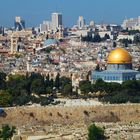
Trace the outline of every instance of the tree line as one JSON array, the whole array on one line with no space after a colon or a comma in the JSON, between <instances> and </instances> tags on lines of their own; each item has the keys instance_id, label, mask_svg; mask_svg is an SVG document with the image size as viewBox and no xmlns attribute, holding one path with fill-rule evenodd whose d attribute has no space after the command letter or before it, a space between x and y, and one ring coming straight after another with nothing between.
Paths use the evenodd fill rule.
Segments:
<instances>
[{"instance_id":1,"label":"tree line","mask_svg":"<svg viewBox=\"0 0 140 140\"><path fill-rule=\"evenodd\" d=\"M82 81L79 83L79 87L81 91L81 93L85 95L86 96L90 92L93 94L91 95L96 95L96 93L100 91L101 93L102 94L98 95L99 100L103 102L108 102L113 104L114 103L125 103L129 102L134 103L140 103L140 80L130 80L126 81L121 84L117 83L109 83L105 82L101 79L99 79L93 84L89 81L88 80Z\"/></svg>"},{"instance_id":2,"label":"tree line","mask_svg":"<svg viewBox=\"0 0 140 140\"><path fill-rule=\"evenodd\" d=\"M82 42L83 41L92 42L98 42L98 43L102 41L107 41L105 40L110 39L110 36L107 34L104 35L104 37L101 37L97 32L94 36L90 35L84 36L86 37L81 37Z\"/></svg>"},{"instance_id":3,"label":"tree line","mask_svg":"<svg viewBox=\"0 0 140 140\"><path fill-rule=\"evenodd\" d=\"M49 74L46 76L44 76L38 73L31 73L30 75L26 74L25 76L23 75L8 75L8 77L5 73L1 72L0 73L0 106L5 107L10 106L25 105L28 103L38 103L42 105L46 105L52 102L54 97L55 97L57 92L61 92L64 96L68 95L72 93L72 83L70 78L64 77L60 77L60 74L58 73L55 79L50 78ZM47 96L42 96L42 95L46 95Z\"/></svg>"},{"instance_id":4,"label":"tree line","mask_svg":"<svg viewBox=\"0 0 140 140\"><path fill-rule=\"evenodd\" d=\"M74 93L73 90L71 78L63 77L65 76L61 77L60 76L59 72L53 80L49 75L45 76L42 75L38 73L34 73L23 75L8 75L8 77L5 73L1 72L0 73L0 106L2 107L15 106L19 106L36 103L39 104L43 105L47 105L53 103L55 97L56 99L57 97L57 93L61 93L62 96L69 97L73 97L73 95L77 97L78 97L78 95L75 91ZM97 95L96 93L99 92L101 93L98 97L100 101L104 102L115 103L127 103L125 102L139 103L140 101L140 80L130 80L126 81L121 84L117 83L107 83L100 79L98 79L94 84L87 80L81 81L80 80L79 87L79 88L81 92L84 97L89 97L88 93L92 93L93 97Z\"/></svg>"}]
</instances>

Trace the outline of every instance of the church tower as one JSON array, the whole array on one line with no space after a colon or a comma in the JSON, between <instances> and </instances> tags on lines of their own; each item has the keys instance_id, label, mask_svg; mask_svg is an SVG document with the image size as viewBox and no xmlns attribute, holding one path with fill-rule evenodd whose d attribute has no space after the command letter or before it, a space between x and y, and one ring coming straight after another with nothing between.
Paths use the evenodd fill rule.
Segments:
<instances>
[{"instance_id":1,"label":"church tower","mask_svg":"<svg viewBox=\"0 0 140 140\"><path fill-rule=\"evenodd\" d=\"M13 34L11 36L11 54L12 54L18 51L18 37Z\"/></svg>"}]
</instances>

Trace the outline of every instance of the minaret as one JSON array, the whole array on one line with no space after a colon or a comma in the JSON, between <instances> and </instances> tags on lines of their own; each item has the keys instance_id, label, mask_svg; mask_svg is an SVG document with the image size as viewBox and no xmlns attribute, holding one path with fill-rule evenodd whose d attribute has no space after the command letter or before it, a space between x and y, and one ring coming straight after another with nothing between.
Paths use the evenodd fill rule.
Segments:
<instances>
[{"instance_id":1,"label":"minaret","mask_svg":"<svg viewBox=\"0 0 140 140\"><path fill-rule=\"evenodd\" d=\"M29 56L28 55L27 64L27 72L30 72L31 70L31 60Z\"/></svg>"},{"instance_id":2,"label":"minaret","mask_svg":"<svg viewBox=\"0 0 140 140\"><path fill-rule=\"evenodd\" d=\"M58 39L62 39L63 37L63 29L61 25L59 28L59 32Z\"/></svg>"}]
</instances>

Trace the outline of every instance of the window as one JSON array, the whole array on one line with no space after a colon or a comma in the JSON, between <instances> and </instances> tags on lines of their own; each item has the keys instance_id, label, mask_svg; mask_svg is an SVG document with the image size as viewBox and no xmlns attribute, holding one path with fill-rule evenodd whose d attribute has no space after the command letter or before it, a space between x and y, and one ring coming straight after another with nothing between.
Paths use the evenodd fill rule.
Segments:
<instances>
[{"instance_id":1,"label":"window","mask_svg":"<svg viewBox=\"0 0 140 140\"><path fill-rule=\"evenodd\" d=\"M121 79L120 75L119 77L118 75L117 80L120 81Z\"/></svg>"},{"instance_id":2,"label":"window","mask_svg":"<svg viewBox=\"0 0 140 140\"><path fill-rule=\"evenodd\" d=\"M106 79L109 80L109 76L107 76Z\"/></svg>"}]
</instances>

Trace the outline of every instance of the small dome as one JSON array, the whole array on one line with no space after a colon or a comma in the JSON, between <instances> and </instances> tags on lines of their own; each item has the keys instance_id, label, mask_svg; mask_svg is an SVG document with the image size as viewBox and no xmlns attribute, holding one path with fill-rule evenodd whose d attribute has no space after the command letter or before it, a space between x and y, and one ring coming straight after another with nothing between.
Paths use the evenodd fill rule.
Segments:
<instances>
[{"instance_id":1,"label":"small dome","mask_svg":"<svg viewBox=\"0 0 140 140\"><path fill-rule=\"evenodd\" d=\"M110 53L108 57L108 64L128 64L132 63L132 58L130 54L129 55L128 51L122 48L117 48L112 51Z\"/></svg>"},{"instance_id":2,"label":"small dome","mask_svg":"<svg viewBox=\"0 0 140 140\"><path fill-rule=\"evenodd\" d=\"M54 39L47 39L46 41L45 39L44 45L46 46L58 44L58 40Z\"/></svg>"}]
</instances>

